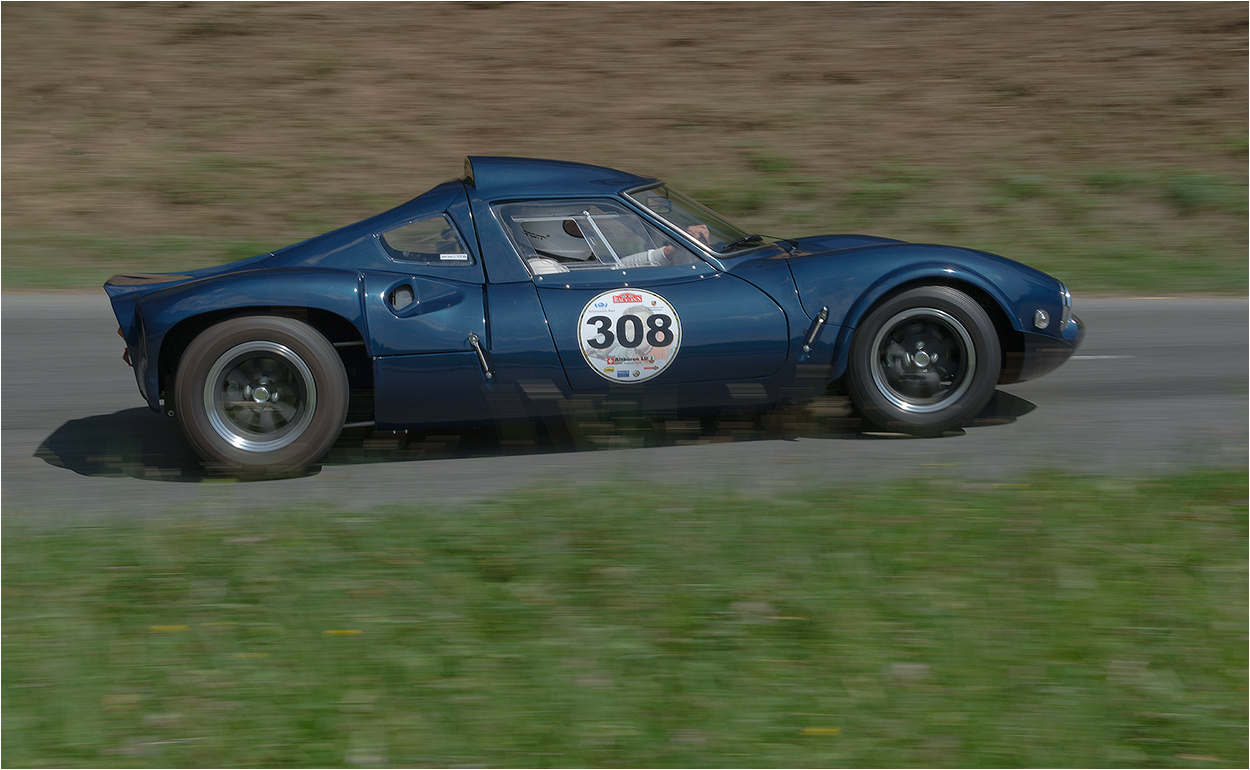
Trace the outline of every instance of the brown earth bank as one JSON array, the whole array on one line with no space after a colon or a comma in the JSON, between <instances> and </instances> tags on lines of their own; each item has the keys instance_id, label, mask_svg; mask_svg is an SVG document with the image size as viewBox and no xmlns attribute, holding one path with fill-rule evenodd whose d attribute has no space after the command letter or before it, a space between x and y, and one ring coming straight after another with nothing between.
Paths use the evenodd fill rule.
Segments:
<instances>
[{"instance_id":1,"label":"brown earth bank","mask_svg":"<svg viewBox=\"0 0 1250 770\"><path fill-rule=\"evenodd\" d=\"M1246 293L1247 7L1246 3L873 3L196 3L5 3L2 8L4 286L77 285L127 269L183 269L269 250L385 210L460 172L466 154L522 155L583 161L661 176L761 232L792 235L851 230L992 249L1045 268L1088 290L1138 291L1155 287Z\"/></svg>"}]
</instances>

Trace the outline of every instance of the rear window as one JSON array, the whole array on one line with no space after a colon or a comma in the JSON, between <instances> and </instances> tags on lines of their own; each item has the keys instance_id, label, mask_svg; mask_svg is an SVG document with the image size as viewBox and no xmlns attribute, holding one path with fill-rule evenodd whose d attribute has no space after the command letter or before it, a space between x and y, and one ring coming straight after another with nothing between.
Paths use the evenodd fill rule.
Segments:
<instances>
[{"instance_id":1,"label":"rear window","mask_svg":"<svg viewBox=\"0 0 1250 770\"><path fill-rule=\"evenodd\" d=\"M452 266L471 265L475 262L453 225L444 215L435 217L399 227L381 234L380 241L390 258L401 261Z\"/></svg>"}]
</instances>

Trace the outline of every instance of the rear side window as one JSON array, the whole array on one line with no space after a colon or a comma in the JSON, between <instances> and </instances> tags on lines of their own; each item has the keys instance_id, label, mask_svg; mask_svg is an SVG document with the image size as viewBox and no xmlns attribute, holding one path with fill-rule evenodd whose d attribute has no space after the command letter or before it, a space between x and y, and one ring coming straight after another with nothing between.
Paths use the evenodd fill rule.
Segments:
<instances>
[{"instance_id":1,"label":"rear side window","mask_svg":"<svg viewBox=\"0 0 1250 770\"><path fill-rule=\"evenodd\" d=\"M474 259L463 243L454 225L443 214L435 217L399 227L381 234L380 241L390 257L400 261L453 266L474 264Z\"/></svg>"}]
</instances>

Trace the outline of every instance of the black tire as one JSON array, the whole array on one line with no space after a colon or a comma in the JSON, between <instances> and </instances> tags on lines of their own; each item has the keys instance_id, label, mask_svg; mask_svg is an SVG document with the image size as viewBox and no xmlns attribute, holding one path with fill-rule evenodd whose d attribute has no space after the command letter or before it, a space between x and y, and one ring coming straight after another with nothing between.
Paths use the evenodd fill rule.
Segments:
<instances>
[{"instance_id":1,"label":"black tire","mask_svg":"<svg viewBox=\"0 0 1250 770\"><path fill-rule=\"evenodd\" d=\"M991 399L1000 374L1001 348L993 322L981 306L964 293L946 286L928 286L912 289L890 298L870 313L857 328L852 341L846 379L847 392L865 419L882 429L933 437L972 421Z\"/></svg>"},{"instance_id":2,"label":"black tire","mask_svg":"<svg viewBox=\"0 0 1250 770\"><path fill-rule=\"evenodd\" d=\"M252 316L229 319L211 327L193 339L180 360L174 386L174 408L186 438L211 469L247 475L285 475L305 469L331 447L344 426L349 398L349 382L342 362L333 346L316 330L297 320L274 316Z\"/></svg>"}]
</instances>

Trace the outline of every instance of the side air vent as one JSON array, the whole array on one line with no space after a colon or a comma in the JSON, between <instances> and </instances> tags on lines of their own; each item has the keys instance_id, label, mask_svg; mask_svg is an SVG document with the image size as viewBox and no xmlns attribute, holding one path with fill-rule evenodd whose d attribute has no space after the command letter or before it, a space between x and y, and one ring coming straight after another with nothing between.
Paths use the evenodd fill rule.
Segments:
<instances>
[{"instance_id":1,"label":"side air vent","mask_svg":"<svg viewBox=\"0 0 1250 770\"><path fill-rule=\"evenodd\" d=\"M388 295L388 301L394 310L400 311L411 305L415 300L415 294L412 286L405 284L397 287L391 290Z\"/></svg>"}]
</instances>

